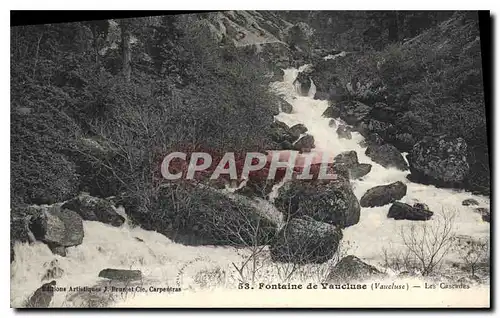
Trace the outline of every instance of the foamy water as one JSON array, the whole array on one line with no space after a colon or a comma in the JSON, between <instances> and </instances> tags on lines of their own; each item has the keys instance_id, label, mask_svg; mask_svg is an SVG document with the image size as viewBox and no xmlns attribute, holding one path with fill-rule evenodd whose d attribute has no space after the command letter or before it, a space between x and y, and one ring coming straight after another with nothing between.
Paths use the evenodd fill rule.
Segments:
<instances>
[{"instance_id":1,"label":"foamy water","mask_svg":"<svg viewBox=\"0 0 500 318\"><path fill-rule=\"evenodd\" d=\"M221 305L229 304L264 305L305 305L303 294L278 291L269 291L245 293L235 289L238 284L238 275L235 271L232 263L239 264L249 255L249 250L226 247L202 246L194 247L175 243L161 234L125 224L118 228L97 222L84 221L84 235L83 244L68 249L67 257L53 255L45 244L16 244L15 249L16 260L11 264L11 307L22 307L25 300L42 284L41 280L47 269L46 265L56 258L65 274L57 280L57 286L93 286L102 284L107 280L98 278L98 273L105 268L140 269L147 281L142 284L153 286L181 287L184 292L172 294L129 294L114 298L109 306L195 306L194 299L198 299L197 304L214 305L218 302L206 302L211 299L218 299ZM408 188L407 194L401 201L408 203L421 202L426 203L432 211L454 211L456 215L456 233L478 237L487 237L489 233L489 223L483 222L479 214L473 212L473 208L460 205L464 199L475 198L484 207L489 206L489 198L462 191L456 191L413 183L405 179L408 172L385 168L373 162L364 153L365 149L359 146L362 136L353 132L351 140L338 139L335 128L329 126L329 119L320 116L328 106L328 101L314 100L315 87L313 82L309 96L299 96L294 81L298 73L308 66L304 66L299 69L286 69L283 82L273 83L272 87L293 105L293 114L280 113L276 118L291 126L300 122L308 128L308 133L314 136L317 150L329 152L333 155L350 150L356 150L360 162L372 164L372 171L361 180L353 181L354 194L359 198L371 187L398 181L404 182ZM348 241L352 253L373 265L380 266L384 247L397 248L402 246L397 234L401 226L413 223L410 221L396 221L386 217L390 205L373 208L362 208L360 222L344 230L344 241ZM56 291L51 307L85 305L82 294ZM221 271L223 277L217 281L219 285L218 289L208 291L196 278L199 273ZM348 306L348 303L336 304L332 299L332 293L317 292L317 306ZM280 281L275 268L266 268L258 274L261 280ZM328 264L314 266L321 276L328 268ZM388 298L381 297L376 305ZM481 287L480 294L484 294L486 289ZM471 296L465 296L465 300L471 300ZM270 208L265 203L262 208Z\"/></svg>"}]
</instances>

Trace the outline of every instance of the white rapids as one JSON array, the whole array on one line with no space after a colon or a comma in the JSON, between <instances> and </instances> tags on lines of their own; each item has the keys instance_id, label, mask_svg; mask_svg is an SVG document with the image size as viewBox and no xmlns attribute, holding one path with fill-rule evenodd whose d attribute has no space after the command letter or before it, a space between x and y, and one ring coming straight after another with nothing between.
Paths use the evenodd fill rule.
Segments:
<instances>
[{"instance_id":1,"label":"white rapids","mask_svg":"<svg viewBox=\"0 0 500 318\"><path fill-rule=\"evenodd\" d=\"M161 234L130 226L128 222L117 228L97 222L84 221L84 239L81 245L68 248L66 257L54 255L44 243L15 243L15 260L11 265L11 307L22 307L25 300L43 283L42 278L47 269L46 265L56 259L64 272L63 276L57 279L57 286L96 286L104 282L97 274L104 268L139 269L151 284L160 286L181 287L185 290L196 284L197 272L226 273L221 284L235 288L238 281L231 262L239 264L248 250L228 247L200 246L187 246L175 243ZM457 233L479 237L489 236L489 223L483 222L480 215L473 212L472 208L460 205L464 199L473 198L480 202L480 206L489 206L489 198L462 191L457 191L413 183L405 179L408 172L385 168L371 161L364 153L365 149L358 144L363 137L355 132L351 140L339 139L334 128L329 127L329 119L321 117L329 102L314 99L314 82L308 96L299 96L294 83L297 74L308 66L285 70L284 81L271 84L273 89L294 106L291 114L281 113L275 117L290 126L302 122L308 129L308 133L314 136L317 149L335 154L350 150L356 150L360 162L373 164L371 172L361 180L353 181L353 188L358 199L371 187L398 181L406 183L408 190L402 201L407 203L420 202L426 203L432 211L457 211ZM400 226L411 221L395 221L386 217L390 205L374 208L362 208L359 223L344 230L344 241L348 241L353 254L374 265L380 265L382 249L389 244L398 244L396 232ZM84 295L65 292L55 292L51 307L72 306L87 306ZM127 298L136 296L117 293L105 306L133 304ZM163 293L156 296L156 305L161 305L169 294ZM140 305L139 299L151 298L152 294L145 294L135 302Z\"/></svg>"}]
</instances>

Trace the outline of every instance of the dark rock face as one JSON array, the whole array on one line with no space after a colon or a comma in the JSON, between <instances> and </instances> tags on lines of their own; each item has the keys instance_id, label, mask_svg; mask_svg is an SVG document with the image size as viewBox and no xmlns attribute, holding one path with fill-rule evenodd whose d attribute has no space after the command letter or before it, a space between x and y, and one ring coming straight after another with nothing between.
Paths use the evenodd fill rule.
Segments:
<instances>
[{"instance_id":1,"label":"dark rock face","mask_svg":"<svg viewBox=\"0 0 500 318\"><path fill-rule=\"evenodd\" d=\"M407 191L407 186L403 183L399 181L386 185L377 186L370 189L363 195L360 201L360 205L363 207L370 207L383 206L387 204L391 203L404 197Z\"/></svg>"},{"instance_id":2,"label":"dark rock face","mask_svg":"<svg viewBox=\"0 0 500 318\"><path fill-rule=\"evenodd\" d=\"M339 118L340 116L340 109L337 107L333 105L331 105L326 109L322 115L323 117L330 118Z\"/></svg>"},{"instance_id":3,"label":"dark rock face","mask_svg":"<svg viewBox=\"0 0 500 318\"><path fill-rule=\"evenodd\" d=\"M328 281L338 282L349 281L359 281L375 277L381 277L385 275L372 265L367 264L357 257L353 255L348 255L340 260L330 272L327 278Z\"/></svg>"},{"instance_id":4,"label":"dark rock face","mask_svg":"<svg viewBox=\"0 0 500 318\"><path fill-rule=\"evenodd\" d=\"M104 197L111 196L119 194L121 182L117 178L111 169L106 168L101 165L99 170L95 170L96 163L101 162L111 161L117 164L126 164L123 159L119 154L119 150L114 147L110 142L96 138L81 138L78 142L78 148L80 151L74 152L71 158L76 164L77 168L77 173L81 176L79 190L95 196ZM78 191L71 196L57 202L65 201L79 194Z\"/></svg>"},{"instance_id":5,"label":"dark rock face","mask_svg":"<svg viewBox=\"0 0 500 318\"><path fill-rule=\"evenodd\" d=\"M344 180L324 180L324 182L305 182L293 181L286 184L279 189L278 197L275 200L275 205L285 216L290 218L308 216L318 221L327 223L343 227L347 227L355 224L359 222L360 214L360 205L352 190L350 183Z\"/></svg>"},{"instance_id":6,"label":"dark rock face","mask_svg":"<svg viewBox=\"0 0 500 318\"><path fill-rule=\"evenodd\" d=\"M357 165L351 168L350 167L351 178L354 179L359 179L368 174L369 173L370 173L372 166L371 164L361 163Z\"/></svg>"},{"instance_id":7,"label":"dark rock face","mask_svg":"<svg viewBox=\"0 0 500 318\"><path fill-rule=\"evenodd\" d=\"M140 198L132 198L125 202L124 206L132 221L147 230L154 230L170 238L176 242L188 245L220 245L239 246L257 243L262 244L268 244L276 234L278 225L275 219L266 214L247 197L236 194L225 194L215 189L206 186L184 183L164 184L158 191L154 201L150 202L147 208L143 208Z\"/></svg>"},{"instance_id":8,"label":"dark rock face","mask_svg":"<svg viewBox=\"0 0 500 318\"><path fill-rule=\"evenodd\" d=\"M347 126L343 125L339 125L339 126L336 131L337 135L338 135L339 139L348 139L348 140L352 139L352 135L350 130Z\"/></svg>"},{"instance_id":9,"label":"dark rock face","mask_svg":"<svg viewBox=\"0 0 500 318\"><path fill-rule=\"evenodd\" d=\"M333 257L337 250L339 243L343 236L340 228L329 224L316 221L310 218L303 219L291 219L279 232L276 240L270 245L270 250L273 261L284 262L289 262L298 264L317 263L324 263Z\"/></svg>"},{"instance_id":10,"label":"dark rock face","mask_svg":"<svg viewBox=\"0 0 500 318\"><path fill-rule=\"evenodd\" d=\"M464 139L460 138L449 138L441 136L436 138L430 137L426 137L415 145L407 157L411 174L412 180L426 184L433 184L437 186L448 187L461 187L463 184L469 172L470 168L467 158L467 145Z\"/></svg>"},{"instance_id":11,"label":"dark rock face","mask_svg":"<svg viewBox=\"0 0 500 318\"><path fill-rule=\"evenodd\" d=\"M75 246L81 244L84 236L82 219L76 212L58 207L54 206L46 209L39 215L33 218L30 225L30 228L36 239L44 242L53 248L59 246L64 247Z\"/></svg>"},{"instance_id":12,"label":"dark rock face","mask_svg":"<svg viewBox=\"0 0 500 318\"><path fill-rule=\"evenodd\" d=\"M430 211L418 208L415 208L407 204L400 202L395 202L390 208L387 217L392 218L396 220L402 220L402 219L418 221L425 221L430 219L434 213Z\"/></svg>"},{"instance_id":13,"label":"dark rock face","mask_svg":"<svg viewBox=\"0 0 500 318\"><path fill-rule=\"evenodd\" d=\"M408 169L408 165L401 154L393 145L387 144L381 145L371 145L366 149L365 154L369 157L375 162L381 165L386 168L393 167L403 171Z\"/></svg>"},{"instance_id":14,"label":"dark rock face","mask_svg":"<svg viewBox=\"0 0 500 318\"><path fill-rule=\"evenodd\" d=\"M478 205L479 204L475 199L471 198L467 199L462 202L463 207L464 206Z\"/></svg>"},{"instance_id":15,"label":"dark rock face","mask_svg":"<svg viewBox=\"0 0 500 318\"><path fill-rule=\"evenodd\" d=\"M63 205L62 208L71 210L79 214L83 220L93 221L97 221L117 227L121 226L125 220L122 216L117 213L111 202L105 199L96 198L86 194L82 194L77 197L70 200Z\"/></svg>"},{"instance_id":16,"label":"dark rock face","mask_svg":"<svg viewBox=\"0 0 500 318\"><path fill-rule=\"evenodd\" d=\"M287 113L289 114L293 112L293 106L291 104L284 100L281 100L280 103L280 108L282 112Z\"/></svg>"},{"instance_id":17,"label":"dark rock face","mask_svg":"<svg viewBox=\"0 0 500 318\"><path fill-rule=\"evenodd\" d=\"M311 135L306 134L306 135L299 139L294 145L294 149L300 151L310 151L311 149L315 147L314 142L314 137Z\"/></svg>"},{"instance_id":18,"label":"dark rock face","mask_svg":"<svg viewBox=\"0 0 500 318\"><path fill-rule=\"evenodd\" d=\"M376 133L372 133L367 135L364 140L359 143L362 147L377 146L379 146L385 144L385 142L381 136Z\"/></svg>"},{"instance_id":19,"label":"dark rock face","mask_svg":"<svg viewBox=\"0 0 500 318\"><path fill-rule=\"evenodd\" d=\"M32 308L48 308L53 298L54 293L54 289L56 285L56 281L54 280L49 283L44 284L33 293L33 294L28 300L25 307Z\"/></svg>"},{"instance_id":20,"label":"dark rock face","mask_svg":"<svg viewBox=\"0 0 500 318\"><path fill-rule=\"evenodd\" d=\"M297 124L293 126L289 128L289 130L292 135L298 139L302 133L303 134L305 133L309 130L302 124Z\"/></svg>"},{"instance_id":21,"label":"dark rock face","mask_svg":"<svg viewBox=\"0 0 500 318\"><path fill-rule=\"evenodd\" d=\"M142 272L139 270L132 270L116 269L112 269L108 268L100 271L98 276L104 278L106 278L111 280L126 281L130 281L141 280L142 278Z\"/></svg>"},{"instance_id":22,"label":"dark rock face","mask_svg":"<svg viewBox=\"0 0 500 318\"><path fill-rule=\"evenodd\" d=\"M489 223L490 221L490 210L487 208L476 208L475 211L476 212L482 215L482 220Z\"/></svg>"},{"instance_id":23,"label":"dark rock face","mask_svg":"<svg viewBox=\"0 0 500 318\"><path fill-rule=\"evenodd\" d=\"M348 101L346 102L342 102L338 104L341 113L340 118L344 120L348 125L356 125L365 119L371 110L372 108L358 101Z\"/></svg>"}]
</instances>

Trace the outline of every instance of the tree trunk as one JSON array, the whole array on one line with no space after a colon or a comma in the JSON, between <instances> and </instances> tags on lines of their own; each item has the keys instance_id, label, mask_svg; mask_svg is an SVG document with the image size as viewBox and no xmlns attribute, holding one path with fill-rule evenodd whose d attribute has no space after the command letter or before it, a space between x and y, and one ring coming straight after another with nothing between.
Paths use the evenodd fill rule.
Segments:
<instances>
[{"instance_id":1,"label":"tree trunk","mask_svg":"<svg viewBox=\"0 0 500 318\"><path fill-rule=\"evenodd\" d=\"M131 59L130 38L130 34L129 25L127 21L122 21L120 22L121 34L122 54L123 70L123 74L127 82L131 81L130 80L131 74Z\"/></svg>"}]
</instances>

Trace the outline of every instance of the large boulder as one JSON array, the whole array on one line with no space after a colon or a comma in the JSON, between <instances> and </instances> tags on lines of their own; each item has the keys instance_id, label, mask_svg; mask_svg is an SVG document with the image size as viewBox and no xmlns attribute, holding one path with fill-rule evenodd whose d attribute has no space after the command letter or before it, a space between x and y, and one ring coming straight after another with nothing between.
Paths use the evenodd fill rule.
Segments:
<instances>
[{"instance_id":1,"label":"large boulder","mask_svg":"<svg viewBox=\"0 0 500 318\"><path fill-rule=\"evenodd\" d=\"M53 206L44 208L42 212L32 218L29 227L36 239L42 241L52 248L76 246L82 243L84 235L82 218L76 212L56 206Z\"/></svg>"},{"instance_id":2,"label":"large boulder","mask_svg":"<svg viewBox=\"0 0 500 318\"><path fill-rule=\"evenodd\" d=\"M54 295L54 290L56 285L56 281L52 280L51 282L44 284L34 292L26 302L25 307L30 308L47 308L49 307Z\"/></svg>"},{"instance_id":3,"label":"large boulder","mask_svg":"<svg viewBox=\"0 0 500 318\"><path fill-rule=\"evenodd\" d=\"M350 183L339 176L340 180L323 180L323 182L302 182L295 180L284 185L278 190L278 195L275 200L276 207L284 214L286 218L309 216L318 221L340 226L341 227L347 227L355 224L359 222L360 214L360 206L358 201L352 190Z\"/></svg>"},{"instance_id":4,"label":"large boulder","mask_svg":"<svg viewBox=\"0 0 500 318\"><path fill-rule=\"evenodd\" d=\"M165 235L175 241L183 244L196 245L206 244L213 245L245 246L253 243L268 244L277 232L278 223L246 197L241 195L224 193L216 189L206 186L184 182L163 184L148 202L144 202L142 197L131 197L124 200L124 207L131 220L147 230L153 230Z\"/></svg>"},{"instance_id":5,"label":"large boulder","mask_svg":"<svg viewBox=\"0 0 500 318\"><path fill-rule=\"evenodd\" d=\"M100 271L98 275L99 277L108 279L112 280L125 281L132 281L141 280L142 278L142 272L139 270L114 269L113 269L108 268Z\"/></svg>"},{"instance_id":6,"label":"large boulder","mask_svg":"<svg viewBox=\"0 0 500 318\"><path fill-rule=\"evenodd\" d=\"M348 140L352 139L352 135L351 131L348 126L343 125L339 125L336 131L337 134L339 139L348 139Z\"/></svg>"},{"instance_id":7,"label":"large boulder","mask_svg":"<svg viewBox=\"0 0 500 318\"><path fill-rule=\"evenodd\" d=\"M93 221L97 221L117 227L121 226L126 219L117 213L112 203L106 199L96 198L84 193L66 202L61 208L71 210L79 214L83 220Z\"/></svg>"},{"instance_id":8,"label":"large boulder","mask_svg":"<svg viewBox=\"0 0 500 318\"><path fill-rule=\"evenodd\" d=\"M301 264L314 263L323 263L331 259L336 253L339 243L343 236L340 228L326 223L316 221L310 218L300 219L296 218L289 221L279 232L277 238L270 246L270 250L273 261Z\"/></svg>"},{"instance_id":9,"label":"large boulder","mask_svg":"<svg viewBox=\"0 0 500 318\"><path fill-rule=\"evenodd\" d=\"M418 221L424 221L428 220L432 217L434 213L428 210L423 209L419 207L413 207L407 204L400 202L394 202L390 208L387 217L392 218L396 220L402 220L402 219Z\"/></svg>"},{"instance_id":10,"label":"large boulder","mask_svg":"<svg viewBox=\"0 0 500 318\"><path fill-rule=\"evenodd\" d=\"M383 206L387 204L391 203L402 198L406 195L407 191L407 186L403 183L399 181L386 185L382 185L374 187L368 190L362 197L360 201L361 207L370 207Z\"/></svg>"},{"instance_id":11,"label":"large boulder","mask_svg":"<svg viewBox=\"0 0 500 318\"><path fill-rule=\"evenodd\" d=\"M334 157L334 162L340 164L342 164L349 168L353 167L359 164L358 159L358 157L356 151L352 150L350 151L346 151L341 153Z\"/></svg>"},{"instance_id":12,"label":"large boulder","mask_svg":"<svg viewBox=\"0 0 500 318\"><path fill-rule=\"evenodd\" d=\"M388 144L384 144L382 145L371 145L366 149L365 154L369 157L375 162L381 165L386 168L392 167L403 171L408 169L408 165L399 150L392 145Z\"/></svg>"},{"instance_id":13,"label":"large boulder","mask_svg":"<svg viewBox=\"0 0 500 318\"><path fill-rule=\"evenodd\" d=\"M352 125L354 126L358 124L365 119L371 110L372 108L358 101L347 101L345 102L341 102L336 105L339 107L341 113L340 118L344 120L348 125Z\"/></svg>"},{"instance_id":14,"label":"large boulder","mask_svg":"<svg viewBox=\"0 0 500 318\"><path fill-rule=\"evenodd\" d=\"M470 171L470 166L467 160L468 150L467 144L463 138L450 138L443 135L438 137L426 137L415 145L407 157L411 174L412 181L444 187L461 187Z\"/></svg>"},{"instance_id":15,"label":"large boulder","mask_svg":"<svg viewBox=\"0 0 500 318\"><path fill-rule=\"evenodd\" d=\"M393 107L388 106L386 103L380 102L376 102L370 112L369 117L380 121L387 122L394 122L396 119L398 115L398 111Z\"/></svg>"},{"instance_id":16,"label":"large boulder","mask_svg":"<svg viewBox=\"0 0 500 318\"><path fill-rule=\"evenodd\" d=\"M294 145L294 149L300 151L305 151L305 152L309 151L313 148L315 147L314 141L315 142L314 138L312 135L306 134L297 141Z\"/></svg>"},{"instance_id":17,"label":"large boulder","mask_svg":"<svg viewBox=\"0 0 500 318\"><path fill-rule=\"evenodd\" d=\"M326 280L336 282L355 281L360 281L375 277L379 278L385 275L375 267L364 262L356 256L352 255L348 255L341 259L330 272Z\"/></svg>"}]
</instances>

